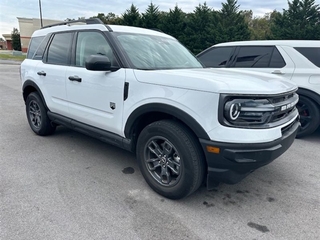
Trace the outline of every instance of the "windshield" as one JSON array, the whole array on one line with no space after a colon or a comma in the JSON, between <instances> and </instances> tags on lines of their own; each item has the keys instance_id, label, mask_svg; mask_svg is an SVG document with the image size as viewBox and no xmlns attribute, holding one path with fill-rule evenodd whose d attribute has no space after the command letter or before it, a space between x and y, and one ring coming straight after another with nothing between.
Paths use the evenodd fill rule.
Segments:
<instances>
[{"instance_id":1,"label":"windshield","mask_svg":"<svg viewBox=\"0 0 320 240\"><path fill-rule=\"evenodd\" d=\"M184 46L180 44L177 40L165 37L156 36L140 34L124 33L117 33L116 37L130 60L134 68L146 70L169 69L197 68L203 68L201 64Z\"/></svg>"}]
</instances>

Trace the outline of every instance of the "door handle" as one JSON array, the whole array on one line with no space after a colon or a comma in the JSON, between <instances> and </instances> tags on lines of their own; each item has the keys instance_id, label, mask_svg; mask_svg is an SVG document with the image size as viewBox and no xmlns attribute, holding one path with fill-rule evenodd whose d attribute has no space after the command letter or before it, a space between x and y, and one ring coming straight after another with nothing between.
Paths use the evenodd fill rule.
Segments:
<instances>
[{"instance_id":1,"label":"door handle","mask_svg":"<svg viewBox=\"0 0 320 240\"><path fill-rule=\"evenodd\" d=\"M278 74L281 75L285 73L280 70L275 70L270 73L274 74Z\"/></svg>"},{"instance_id":2,"label":"door handle","mask_svg":"<svg viewBox=\"0 0 320 240\"><path fill-rule=\"evenodd\" d=\"M76 76L69 76L69 78L67 78L71 81L74 81L81 82L82 80L80 77Z\"/></svg>"},{"instance_id":3,"label":"door handle","mask_svg":"<svg viewBox=\"0 0 320 240\"><path fill-rule=\"evenodd\" d=\"M46 73L44 71L40 71L36 73L40 76L46 76Z\"/></svg>"}]
</instances>

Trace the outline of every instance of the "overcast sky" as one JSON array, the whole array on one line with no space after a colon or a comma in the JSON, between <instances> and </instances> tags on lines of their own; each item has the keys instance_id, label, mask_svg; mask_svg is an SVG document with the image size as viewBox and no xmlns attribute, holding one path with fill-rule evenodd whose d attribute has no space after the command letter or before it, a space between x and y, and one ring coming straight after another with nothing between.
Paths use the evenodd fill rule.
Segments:
<instances>
[{"instance_id":1,"label":"overcast sky","mask_svg":"<svg viewBox=\"0 0 320 240\"><path fill-rule=\"evenodd\" d=\"M41 0L42 6L42 12L43 18L59 20L64 20L67 18L90 17L96 15L101 12L106 14L110 12L120 15L133 4L138 7L140 12L144 12L147 7L151 2L151 0L122 0L120 1L110 0ZM0 0L0 36L2 34L11 33L13 27L19 28L17 17L39 18L39 0ZM253 10L254 15L258 16L262 16L266 13L276 10L282 12L283 8L287 9L288 5L287 0L237 0L241 10ZM159 1L153 0L153 3L158 6L161 11L167 11L174 8L176 3L185 12L192 12L199 3L204 3L204 1L186 0L177 0L173 1L167 0L163 0ZM221 2L226 2L226 0L207 0L207 5L216 10L221 9ZM316 0L316 3L319 4L320 0Z\"/></svg>"}]
</instances>

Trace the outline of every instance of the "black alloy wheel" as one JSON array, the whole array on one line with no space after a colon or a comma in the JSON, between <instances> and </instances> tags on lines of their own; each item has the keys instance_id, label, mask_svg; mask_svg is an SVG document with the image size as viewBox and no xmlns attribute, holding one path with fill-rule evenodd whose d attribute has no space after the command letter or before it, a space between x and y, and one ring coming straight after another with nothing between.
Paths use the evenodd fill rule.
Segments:
<instances>
[{"instance_id":1,"label":"black alloy wheel","mask_svg":"<svg viewBox=\"0 0 320 240\"><path fill-rule=\"evenodd\" d=\"M41 127L41 123L42 119L40 107L36 101L32 100L31 100L29 104L29 116L32 124L34 128L39 129Z\"/></svg>"},{"instance_id":2,"label":"black alloy wheel","mask_svg":"<svg viewBox=\"0 0 320 240\"><path fill-rule=\"evenodd\" d=\"M164 186L172 186L176 184L180 180L181 176L181 171L182 171L181 167L180 155L173 144L167 139L161 136L155 136L149 140L149 142L145 145L144 154L145 164L147 169L154 179L160 184Z\"/></svg>"},{"instance_id":3,"label":"black alloy wheel","mask_svg":"<svg viewBox=\"0 0 320 240\"><path fill-rule=\"evenodd\" d=\"M198 189L204 180L205 172L205 163L203 151L197 138L188 128L181 123L171 120L161 120L147 125L142 131L139 136L137 144L137 158L141 172L149 186L156 192L170 199L179 199L189 195Z\"/></svg>"},{"instance_id":4,"label":"black alloy wheel","mask_svg":"<svg viewBox=\"0 0 320 240\"><path fill-rule=\"evenodd\" d=\"M313 133L319 126L320 122L320 115L318 106L310 99L304 96L300 95L299 100L297 104L297 108L299 112L300 117L300 121L301 127L298 133L297 134L297 138L300 138Z\"/></svg>"},{"instance_id":5,"label":"black alloy wheel","mask_svg":"<svg viewBox=\"0 0 320 240\"><path fill-rule=\"evenodd\" d=\"M32 130L38 135L44 136L47 135L54 133L56 126L52 124L52 123L47 115L47 110L44 105L38 93L37 92L33 92L28 95L28 96L26 100L26 113L29 124Z\"/></svg>"}]
</instances>

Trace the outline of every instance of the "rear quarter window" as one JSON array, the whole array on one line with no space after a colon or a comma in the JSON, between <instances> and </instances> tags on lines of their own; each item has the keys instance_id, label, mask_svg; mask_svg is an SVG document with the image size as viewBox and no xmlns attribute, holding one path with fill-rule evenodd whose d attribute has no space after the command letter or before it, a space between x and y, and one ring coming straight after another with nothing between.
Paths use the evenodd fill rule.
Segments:
<instances>
[{"instance_id":1,"label":"rear quarter window","mask_svg":"<svg viewBox=\"0 0 320 240\"><path fill-rule=\"evenodd\" d=\"M43 36L38 36L40 37L35 37L31 38L31 39L28 50L27 57L25 58L29 59L32 59L34 55L34 54L45 37Z\"/></svg>"},{"instance_id":2,"label":"rear quarter window","mask_svg":"<svg viewBox=\"0 0 320 240\"><path fill-rule=\"evenodd\" d=\"M293 48L296 50L305 57L311 62L318 67L320 67L320 48L318 47L295 47L297 48Z\"/></svg>"}]
</instances>

